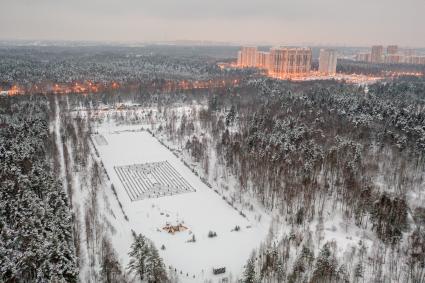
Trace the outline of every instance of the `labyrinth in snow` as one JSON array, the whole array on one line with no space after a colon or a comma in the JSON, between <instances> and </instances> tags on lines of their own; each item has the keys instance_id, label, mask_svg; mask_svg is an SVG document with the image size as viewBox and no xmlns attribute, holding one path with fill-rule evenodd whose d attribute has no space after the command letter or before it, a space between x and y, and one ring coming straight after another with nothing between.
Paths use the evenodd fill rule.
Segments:
<instances>
[{"instance_id":1,"label":"labyrinth in snow","mask_svg":"<svg viewBox=\"0 0 425 283\"><path fill-rule=\"evenodd\" d=\"M160 162L154 162L121 166L115 166L114 168L127 193L132 201L134 201L149 198L155 198L189 192L194 192L195 190L174 168L168 161L162 161Z\"/></svg>"}]
</instances>

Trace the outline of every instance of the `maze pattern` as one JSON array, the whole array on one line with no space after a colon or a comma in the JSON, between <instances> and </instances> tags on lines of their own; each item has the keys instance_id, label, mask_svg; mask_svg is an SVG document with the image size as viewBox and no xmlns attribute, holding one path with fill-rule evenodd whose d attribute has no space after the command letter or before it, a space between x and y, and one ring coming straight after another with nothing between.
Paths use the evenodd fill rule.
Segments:
<instances>
[{"instance_id":1,"label":"maze pattern","mask_svg":"<svg viewBox=\"0 0 425 283\"><path fill-rule=\"evenodd\" d=\"M114 168L127 193L132 201L148 198L155 198L189 192L194 192L195 190L172 166L168 161L164 161L160 162L156 162L123 166L115 166Z\"/></svg>"}]
</instances>

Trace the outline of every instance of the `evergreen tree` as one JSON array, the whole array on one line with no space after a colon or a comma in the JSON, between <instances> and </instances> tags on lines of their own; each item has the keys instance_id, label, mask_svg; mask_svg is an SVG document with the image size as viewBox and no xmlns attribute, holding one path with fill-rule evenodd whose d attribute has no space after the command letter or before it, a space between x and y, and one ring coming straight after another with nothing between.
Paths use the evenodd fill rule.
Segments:
<instances>
[{"instance_id":1,"label":"evergreen tree","mask_svg":"<svg viewBox=\"0 0 425 283\"><path fill-rule=\"evenodd\" d=\"M167 280L167 276L166 272L165 267L162 260L159 255L158 251L152 243L149 248L149 252L146 261L146 279L149 283L166 282Z\"/></svg>"},{"instance_id":2,"label":"evergreen tree","mask_svg":"<svg viewBox=\"0 0 425 283\"><path fill-rule=\"evenodd\" d=\"M277 265L277 269L276 274L277 272L277 278L278 282L283 282L285 277L285 267L283 263L283 260L281 259L279 259Z\"/></svg>"},{"instance_id":3,"label":"evergreen tree","mask_svg":"<svg viewBox=\"0 0 425 283\"><path fill-rule=\"evenodd\" d=\"M337 282L340 278L337 271L338 267L337 261L331 251L329 243L326 243L322 248L316 262L315 270L314 270L312 278L312 282Z\"/></svg>"},{"instance_id":4,"label":"evergreen tree","mask_svg":"<svg viewBox=\"0 0 425 283\"><path fill-rule=\"evenodd\" d=\"M147 238L140 234L135 236L135 239L131 247L129 254L131 258L128 266L128 270L137 274L141 281L145 280L150 283L161 282L165 282L168 280L166 271L162 260L154 244L150 242Z\"/></svg>"},{"instance_id":5,"label":"evergreen tree","mask_svg":"<svg viewBox=\"0 0 425 283\"><path fill-rule=\"evenodd\" d=\"M356 264L354 271L354 277L356 281L360 279L361 278L363 278L363 266L361 262L360 262Z\"/></svg>"},{"instance_id":6,"label":"evergreen tree","mask_svg":"<svg viewBox=\"0 0 425 283\"><path fill-rule=\"evenodd\" d=\"M142 235L140 234L135 236L135 240L131 246L129 254L130 258L131 258L127 268L131 272L135 272L142 281L145 278L147 258L149 257L149 247L148 240Z\"/></svg>"},{"instance_id":7,"label":"evergreen tree","mask_svg":"<svg viewBox=\"0 0 425 283\"><path fill-rule=\"evenodd\" d=\"M246 283L254 283L258 281L256 281L255 262L255 254L252 254L245 267L245 269L243 275L243 282Z\"/></svg>"},{"instance_id":8,"label":"evergreen tree","mask_svg":"<svg viewBox=\"0 0 425 283\"><path fill-rule=\"evenodd\" d=\"M229 112L227 113L225 123L226 121L226 126L230 126L233 125L234 119L235 121L236 114L236 110L234 105L232 105Z\"/></svg>"}]
</instances>

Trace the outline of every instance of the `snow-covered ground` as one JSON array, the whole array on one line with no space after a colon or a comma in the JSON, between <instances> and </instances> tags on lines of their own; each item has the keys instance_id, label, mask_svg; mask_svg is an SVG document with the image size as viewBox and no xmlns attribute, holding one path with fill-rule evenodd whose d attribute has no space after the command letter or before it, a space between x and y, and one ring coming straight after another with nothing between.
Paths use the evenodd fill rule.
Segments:
<instances>
[{"instance_id":1,"label":"snow-covered ground","mask_svg":"<svg viewBox=\"0 0 425 283\"><path fill-rule=\"evenodd\" d=\"M176 269L181 282L202 282L211 278L214 282L230 275L234 279L241 276L243 268L253 249L257 248L266 237L269 231L270 217L262 217L260 223L248 214L245 218L236 210L227 203L212 189L207 186L169 150L155 139L148 131L121 131L116 127L112 128L100 126L96 131L104 137L99 144L95 143L101 159L110 178L116 189L118 197L129 220L114 225L117 232L112 236L112 242L124 266L129 262L128 253L132 242L131 229L146 236L155 243L167 268ZM196 191L155 198L148 198L132 201L126 192L122 182L116 173L115 166L121 166L164 161L168 162ZM184 231L171 234L162 229L168 223L173 225L181 223L189 229ZM221 276L213 275L212 268L225 267L227 272ZM208 238L209 231L217 232L217 237ZM195 235L196 242L187 242ZM232 231L236 226L240 226L240 231Z\"/></svg>"}]
</instances>

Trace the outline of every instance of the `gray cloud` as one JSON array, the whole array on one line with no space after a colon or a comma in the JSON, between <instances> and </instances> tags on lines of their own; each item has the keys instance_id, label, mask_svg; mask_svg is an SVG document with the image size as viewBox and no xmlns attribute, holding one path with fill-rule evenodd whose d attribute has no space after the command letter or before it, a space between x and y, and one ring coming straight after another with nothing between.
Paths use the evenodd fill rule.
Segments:
<instances>
[{"instance_id":1,"label":"gray cloud","mask_svg":"<svg viewBox=\"0 0 425 283\"><path fill-rule=\"evenodd\" d=\"M0 39L15 39L108 40L131 41L172 40L184 39L226 41L286 43L307 42L348 44L397 43L402 45L425 46L425 17L419 14L425 10L425 1L420 0L284 0L64 0L0 0L0 6L3 12L0 18Z\"/></svg>"}]
</instances>

